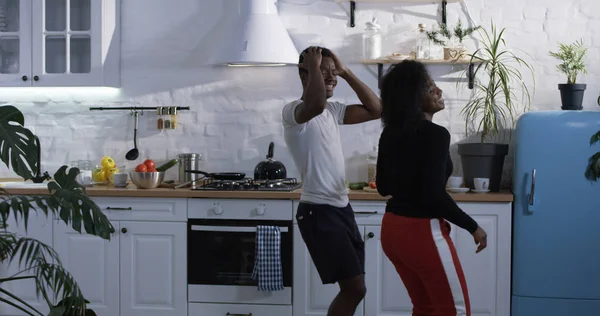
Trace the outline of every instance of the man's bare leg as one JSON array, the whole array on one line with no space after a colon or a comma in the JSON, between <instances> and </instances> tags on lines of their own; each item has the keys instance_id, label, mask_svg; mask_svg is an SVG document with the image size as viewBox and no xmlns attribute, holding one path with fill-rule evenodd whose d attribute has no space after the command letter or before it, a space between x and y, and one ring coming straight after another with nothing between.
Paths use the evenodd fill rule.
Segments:
<instances>
[{"instance_id":1,"label":"man's bare leg","mask_svg":"<svg viewBox=\"0 0 600 316\"><path fill-rule=\"evenodd\" d=\"M358 276L338 282L340 289L340 291L331 304L328 310L327 316L353 316L357 307L366 295L366 289L364 277L364 273Z\"/></svg>"}]
</instances>

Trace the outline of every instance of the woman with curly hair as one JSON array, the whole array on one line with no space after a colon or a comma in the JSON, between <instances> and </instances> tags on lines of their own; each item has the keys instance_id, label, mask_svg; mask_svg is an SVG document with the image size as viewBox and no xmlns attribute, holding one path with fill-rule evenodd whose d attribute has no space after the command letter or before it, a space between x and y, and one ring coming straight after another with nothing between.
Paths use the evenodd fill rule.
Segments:
<instances>
[{"instance_id":1,"label":"woman with curly hair","mask_svg":"<svg viewBox=\"0 0 600 316\"><path fill-rule=\"evenodd\" d=\"M413 316L430 315L445 316L470 315L470 307L466 281L453 243L449 236L451 222L472 234L479 252L486 247L486 233L471 217L461 210L445 190L447 180L454 168L449 154L450 134L445 128L432 122L433 115L445 108L441 90L437 87L422 63L408 60L391 67L383 80L381 90L383 131L380 138L376 180L378 191L382 196L390 196L383 219L381 237L383 251L394 265L409 293L413 306Z\"/></svg>"}]
</instances>

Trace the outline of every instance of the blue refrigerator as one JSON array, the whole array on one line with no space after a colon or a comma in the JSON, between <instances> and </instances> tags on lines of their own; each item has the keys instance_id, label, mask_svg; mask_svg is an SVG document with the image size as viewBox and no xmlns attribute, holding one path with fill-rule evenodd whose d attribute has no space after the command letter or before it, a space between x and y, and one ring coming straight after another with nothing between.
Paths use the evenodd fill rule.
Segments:
<instances>
[{"instance_id":1,"label":"blue refrigerator","mask_svg":"<svg viewBox=\"0 0 600 316\"><path fill-rule=\"evenodd\" d=\"M590 145L590 139L600 128L600 112L582 111L527 112L518 120L515 133L515 162L513 174L514 207L513 213L512 301L511 316L600 316L600 181L592 182L586 179L585 173L589 157L600 150L600 144Z\"/></svg>"}]
</instances>

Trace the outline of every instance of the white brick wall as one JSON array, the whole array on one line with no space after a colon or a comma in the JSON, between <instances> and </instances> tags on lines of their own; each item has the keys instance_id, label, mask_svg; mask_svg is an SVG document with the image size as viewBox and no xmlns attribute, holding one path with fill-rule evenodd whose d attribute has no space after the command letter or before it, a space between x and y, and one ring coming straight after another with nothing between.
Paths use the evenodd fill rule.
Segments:
<instances>
[{"instance_id":1,"label":"white brick wall","mask_svg":"<svg viewBox=\"0 0 600 316\"><path fill-rule=\"evenodd\" d=\"M96 161L104 155L113 155L121 165L133 166L137 164L125 160L124 155L132 146L133 118L125 112L89 112L89 106L162 106L167 105L190 106L191 110L179 114L179 130L157 132L154 112L140 117L139 146L141 150L140 161L148 157L160 161L182 152L200 152L206 156L205 170L210 171L244 171L251 175L255 164L264 159L269 141L276 142L275 157L285 163L291 176L298 176L282 137L280 110L285 103L299 97L302 91L295 67L259 69L216 69L199 66L204 44L200 40L212 27L221 14L221 0L124 0L122 22L122 88L119 93L108 89L38 89L34 90L0 89L0 101L15 104L26 114L26 125L41 137L44 169L53 172L61 165L77 159L91 159ZM555 71L555 62L548 54L549 49L555 49L558 41L571 42L582 37L590 47L588 56L589 74L579 79L588 84L584 105L585 109L595 110L600 83L600 0L466 0L472 19L487 24L490 18L507 29L506 38L511 47L528 51L535 60L537 88L533 106L534 110L561 109L557 84L565 79ZM403 4L357 4L356 28L347 27L348 4L342 5L323 0L306 6L280 2L280 11L283 20L299 49L315 44L331 47L371 88L376 89L376 67L360 65L361 35L365 22L377 17L386 35L384 53L409 51L414 43L411 39L418 23L435 24L439 14L439 4L418 6ZM364 155L377 140L380 130L379 121L342 128L349 181L364 179ZM458 93L452 79L458 72L450 72L448 66L433 66L429 69L444 92L449 108L434 119L452 132L454 143L464 138L464 122L459 113L469 93ZM465 8L460 4L448 4L449 22L466 21ZM357 99L345 82L341 81L333 98L354 103ZM0 176L13 176L2 165ZM296 3L310 3L314 0L287 0ZM456 173L460 172L460 163L455 154ZM512 163L507 159L507 174ZM475 43L469 39L468 45L473 48Z\"/></svg>"}]
</instances>

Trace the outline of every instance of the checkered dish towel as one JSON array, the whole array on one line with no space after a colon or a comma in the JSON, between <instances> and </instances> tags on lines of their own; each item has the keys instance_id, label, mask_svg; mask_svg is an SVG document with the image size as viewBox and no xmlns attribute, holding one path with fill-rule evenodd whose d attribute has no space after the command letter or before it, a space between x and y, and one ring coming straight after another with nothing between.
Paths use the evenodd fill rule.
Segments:
<instances>
[{"instance_id":1,"label":"checkered dish towel","mask_svg":"<svg viewBox=\"0 0 600 316\"><path fill-rule=\"evenodd\" d=\"M283 282L283 277L280 246L281 248L281 237L279 227L275 226L257 226L255 258L255 265L252 275L252 279L258 280L258 291L280 291L284 289Z\"/></svg>"}]
</instances>

